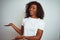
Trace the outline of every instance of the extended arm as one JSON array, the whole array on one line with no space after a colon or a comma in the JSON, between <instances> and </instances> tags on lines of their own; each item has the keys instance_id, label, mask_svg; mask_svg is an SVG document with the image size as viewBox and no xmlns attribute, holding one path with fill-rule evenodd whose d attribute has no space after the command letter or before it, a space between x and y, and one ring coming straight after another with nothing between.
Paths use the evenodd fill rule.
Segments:
<instances>
[{"instance_id":1,"label":"extended arm","mask_svg":"<svg viewBox=\"0 0 60 40\"><path fill-rule=\"evenodd\" d=\"M21 35L23 35L24 30L23 32L24 29L24 25L23 27L22 25L20 29L12 23L10 23L7 25L4 26L11 26L15 31Z\"/></svg>"}]
</instances>

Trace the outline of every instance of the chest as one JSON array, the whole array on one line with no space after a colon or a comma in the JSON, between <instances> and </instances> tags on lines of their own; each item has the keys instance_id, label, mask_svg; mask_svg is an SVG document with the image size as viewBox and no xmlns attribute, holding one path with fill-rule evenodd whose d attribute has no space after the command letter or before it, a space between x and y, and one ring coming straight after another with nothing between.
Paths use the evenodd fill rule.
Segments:
<instances>
[{"instance_id":1,"label":"chest","mask_svg":"<svg viewBox=\"0 0 60 40\"><path fill-rule=\"evenodd\" d=\"M34 20L29 20L25 22L24 28L28 30L35 30L39 28L37 27L40 27L41 22L38 21L40 20L35 21L37 20L32 21Z\"/></svg>"}]
</instances>

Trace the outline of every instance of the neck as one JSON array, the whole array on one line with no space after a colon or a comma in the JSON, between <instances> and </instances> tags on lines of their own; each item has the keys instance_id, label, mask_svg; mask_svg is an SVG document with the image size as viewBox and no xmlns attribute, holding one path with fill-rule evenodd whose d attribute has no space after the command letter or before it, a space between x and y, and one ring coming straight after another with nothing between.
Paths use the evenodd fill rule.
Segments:
<instances>
[{"instance_id":1,"label":"neck","mask_svg":"<svg viewBox=\"0 0 60 40\"><path fill-rule=\"evenodd\" d=\"M34 15L30 17L34 18L38 18L37 17L36 15Z\"/></svg>"}]
</instances>

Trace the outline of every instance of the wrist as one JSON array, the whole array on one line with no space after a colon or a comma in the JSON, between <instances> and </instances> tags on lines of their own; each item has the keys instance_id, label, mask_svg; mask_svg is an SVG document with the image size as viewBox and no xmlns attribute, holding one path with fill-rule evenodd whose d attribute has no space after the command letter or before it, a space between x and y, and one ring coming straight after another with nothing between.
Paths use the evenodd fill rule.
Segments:
<instances>
[{"instance_id":1,"label":"wrist","mask_svg":"<svg viewBox=\"0 0 60 40\"><path fill-rule=\"evenodd\" d=\"M10 25L13 27L14 25L15 24Z\"/></svg>"},{"instance_id":2,"label":"wrist","mask_svg":"<svg viewBox=\"0 0 60 40\"><path fill-rule=\"evenodd\" d=\"M13 23L9 26L13 26L11 27L15 26Z\"/></svg>"}]
</instances>

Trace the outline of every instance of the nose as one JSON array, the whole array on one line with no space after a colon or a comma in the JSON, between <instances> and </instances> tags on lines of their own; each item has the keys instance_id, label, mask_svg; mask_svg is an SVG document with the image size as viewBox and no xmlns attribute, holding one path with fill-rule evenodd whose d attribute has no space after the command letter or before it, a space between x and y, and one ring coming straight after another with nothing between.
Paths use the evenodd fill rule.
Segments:
<instances>
[{"instance_id":1,"label":"nose","mask_svg":"<svg viewBox=\"0 0 60 40\"><path fill-rule=\"evenodd\" d=\"M30 7L30 11L33 11L32 7L31 9Z\"/></svg>"}]
</instances>

